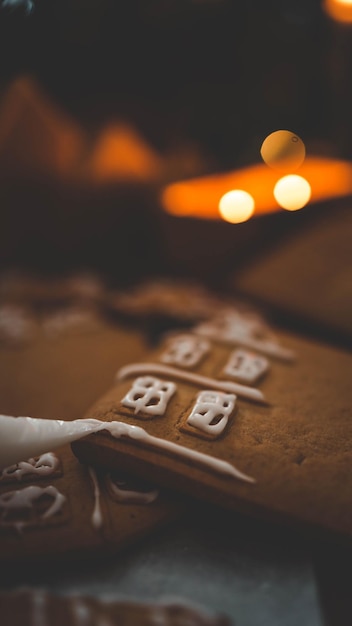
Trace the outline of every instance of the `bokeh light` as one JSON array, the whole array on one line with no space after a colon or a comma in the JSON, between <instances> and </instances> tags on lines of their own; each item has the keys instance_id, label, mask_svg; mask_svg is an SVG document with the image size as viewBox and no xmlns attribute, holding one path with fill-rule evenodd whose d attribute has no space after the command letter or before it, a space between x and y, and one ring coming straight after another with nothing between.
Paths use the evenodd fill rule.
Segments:
<instances>
[{"instance_id":1,"label":"bokeh light","mask_svg":"<svg viewBox=\"0 0 352 626\"><path fill-rule=\"evenodd\" d=\"M245 222L251 217L254 211L255 205L254 199L250 194L243 190L231 190L222 196L219 203L219 212L224 220L234 224Z\"/></svg>"},{"instance_id":2,"label":"bokeh light","mask_svg":"<svg viewBox=\"0 0 352 626\"><path fill-rule=\"evenodd\" d=\"M289 173L296 170L304 161L306 152L304 143L299 136L292 132L287 130L279 130L268 135L262 144L260 152L265 163L272 168L284 173Z\"/></svg>"},{"instance_id":3,"label":"bokeh light","mask_svg":"<svg viewBox=\"0 0 352 626\"><path fill-rule=\"evenodd\" d=\"M301 176L295 175L289 175L281 178L276 184L274 188L274 195L276 200L281 207L287 210L292 211L298 210L304 207L310 199L311 195L311 187L307 180Z\"/></svg>"},{"instance_id":4,"label":"bokeh light","mask_svg":"<svg viewBox=\"0 0 352 626\"><path fill-rule=\"evenodd\" d=\"M352 24L352 0L325 0L324 4L324 8L327 14L331 17L337 21L345 23Z\"/></svg>"}]
</instances>

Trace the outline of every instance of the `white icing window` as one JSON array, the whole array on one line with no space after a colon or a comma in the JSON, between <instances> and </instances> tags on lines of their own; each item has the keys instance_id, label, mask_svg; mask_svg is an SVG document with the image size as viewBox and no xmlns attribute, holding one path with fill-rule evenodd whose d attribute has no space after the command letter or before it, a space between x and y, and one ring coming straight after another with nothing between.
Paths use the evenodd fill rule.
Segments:
<instances>
[{"instance_id":1,"label":"white icing window","mask_svg":"<svg viewBox=\"0 0 352 626\"><path fill-rule=\"evenodd\" d=\"M45 453L36 458L31 458L26 461L19 462L18 464L7 467L0 473L0 481L14 478L19 481L27 475L48 476L54 473L59 469L60 465L59 459L57 457L54 453L48 452L50 453Z\"/></svg>"},{"instance_id":2,"label":"white icing window","mask_svg":"<svg viewBox=\"0 0 352 626\"><path fill-rule=\"evenodd\" d=\"M231 355L224 369L225 374L241 382L250 384L256 382L269 368L269 363L267 359L247 350L237 349Z\"/></svg>"},{"instance_id":3,"label":"white icing window","mask_svg":"<svg viewBox=\"0 0 352 626\"><path fill-rule=\"evenodd\" d=\"M188 424L206 433L217 436L222 433L228 422L229 417L233 411L235 406L236 398L235 394L228 394L216 391L202 391L197 395L197 399L190 415L187 420Z\"/></svg>"},{"instance_id":4,"label":"white icing window","mask_svg":"<svg viewBox=\"0 0 352 626\"><path fill-rule=\"evenodd\" d=\"M166 351L161 356L161 362L168 364L174 364L183 367L190 367L194 366L209 352L210 346L209 342L205 339L196 336L191 334L182 334L174 337L170 339Z\"/></svg>"},{"instance_id":5,"label":"white icing window","mask_svg":"<svg viewBox=\"0 0 352 626\"><path fill-rule=\"evenodd\" d=\"M176 385L172 382L161 380L152 376L142 376L135 380L131 388L123 399L122 404L127 407L134 409L135 414L142 412L148 415L153 416L163 415L166 411L168 402L176 390Z\"/></svg>"},{"instance_id":6,"label":"white icing window","mask_svg":"<svg viewBox=\"0 0 352 626\"><path fill-rule=\"evenodd\" d=\"M66 497L62 494L53 486L41 487L32 485L19 490L7 492L0 495L0 526L13 526L19 531L26 526L32 525L36 525L59 513L66 501ZM43 497L47 499L44 511L40 503Z\"/></svg>"}]
</instances>

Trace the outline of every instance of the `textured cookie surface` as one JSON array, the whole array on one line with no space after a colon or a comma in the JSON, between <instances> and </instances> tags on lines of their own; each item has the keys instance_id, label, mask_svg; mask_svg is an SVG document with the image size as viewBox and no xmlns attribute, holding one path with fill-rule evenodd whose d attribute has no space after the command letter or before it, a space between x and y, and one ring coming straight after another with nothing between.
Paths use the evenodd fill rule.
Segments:
<instances>
[{"instance_id":1,"label":"textured cookie surface","mask_svg":"<svg viewBox=\"0 0 352 626\"><path fill-rule=\"evenodd\" d=\"M151 484L132 480L123 473L98 472L79 463L72 453L70 446L34 459L25 459L17 465L0 472L0 559L13 561L43 556L98 553L122 547L161 524L174 515L175 506ZM60 326L60 332L47 333L44 328L25 342L14 344L6 342L0 347L0 368L1 414L30 415L38 417L68 420L78 418L112 381L116 368L132 359L141 358L146 349L142 334L96 320L94 327L79 327L75 333L70 327Z\"/></svg>"},{"instance_id":2,"label":"textured cookie surface","mask_svg":"<svg viewBox=\"0 0 352 626\"><path fill-rule=\"evenodd\" d=\"M339 209L330 206L330 212L316 219L313 225L302 232L297 233L290 239L271 249L256 262L238 273L232 281L232 287L251 297L317 325L350 339L352 335L352 271L351 254L352 220L351 208Z\"/></svg>"},{"instance_id":3,"label":"textured cookie surface","mask_svg":"<svg viewBox=\"0 0 352 626\"><path fill-rule=\"evenodd\" d=\"M125 424L143 428L136 439L133 429L120 438L114 438L107 432L92 435L72 445L79 459L114 468L123 468L173 488L232 509L245 511L296 524L306 530L327 531L350 536L352 532L351 477L352 450L351 395L350 374L352 359L349 354L299 337L282 333L275 339L252 318L247 325L237 329L231 334L230 313L210 324L203 324L195 337L209 343L195 364L189 365L190 355L185 348L184 335L178 349L170 352L170 339L144 363L120 370L117 383L88 413L88 417L110 421L119 420ZM257 387L264 395L267 403L247 398ZM252 376L250 384L238 383L238 370ZM191 356L196 352L195 342L189 341ZM290 349L296 354L296 359L289 361ZM249 366L243 358L243 349L248 354Z\"/></svg>"}]
</instances>

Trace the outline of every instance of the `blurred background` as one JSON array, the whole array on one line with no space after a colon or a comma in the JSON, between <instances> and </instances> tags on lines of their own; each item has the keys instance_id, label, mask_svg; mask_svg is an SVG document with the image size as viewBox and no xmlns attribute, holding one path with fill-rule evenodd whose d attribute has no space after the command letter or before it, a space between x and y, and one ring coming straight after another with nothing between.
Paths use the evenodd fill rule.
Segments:
<instances>
[{"instance_id":1,"label":"blurred background","mask_svg":"<svg viewBox=\"0 0 352 626\"><path fill-rule=\"evenodd\" d=\"M130 319L135 316L140 327L140 313L158 313L152 324L153 338L166 328L160 319L171 315L189 325L225 303L223 297L248 298L269 313L275 323L346 349L352 339L352 4L349 0L37 0L0 0L0 340L18 346L33 334L33 308L56 313L57 305L78 304L84 309L45 318L47 336L59 336L63 327L92 325L88 314L92 306ZM266 613L261 594L269 589L271 623L310 623L321 623L314 607L306 610L305 592L313 587L296 563L301 553L288 543L258 548L256 530L245 543L239 531L240 552L237 597L247 593L249 610L264 623ZM21 381L15 351L4 350L3 394L12 411L32 397L35 408L48 397L54 413L77 402L88 403L107 387L102 360L113 351L104 349L95 363L78 351L75 342L63 361L52 351L52 363L38 350L39 370L34 369L32 353L22 361L29 392ZM350 625L350 551L318 548L305 550L313 559L326 626ZM295 203L297 179L284 198L275 192L277 183L285 176L301 176L310 193ZM231 204L229 212L219 209L223 196L236 189L249 195L249 208ZM213 533L201 541L196 557L210 543L212 560L218 570L222 553L227 563L229 548L213 547ZM264 160L262 146L266 138L277 130L291 131ZM292 570L300 585L291 587L296 609L291 612L284 580ZM260 585L250 566L246 575L247 550L250 564L269 560ZM140 334L128 348L129 358L143 348ZM43 371L57 391L43 395ZM225 568L228 598L236 597L231 578ZM303 151L302 162L275 156L291 156L300 147ZM94 385L86 384L83 373L92 366ZM282 601L282 614L271 599L271 588ZM129 340L124 326L115 340L120 344ZM131 571L138 571L139 550L131 559ZM168 560L168 546L162 540L160 552ZM123 559L120 566L129 578L129 567ZM116 368L114 355L106 367ZM294 556L284 556L287 547Z\"/></svg>"},{"instance_id":2,"label":"blurred background","mask_svg":"<svg viewBox=\"0 0 352 626\"><path fill-rule=\"evenodd\" d=\"M215 288L234 290L291 312L298 299L295 314L345 336L350 333L351 292L348 256L351 227L349 213L352 184L352 89L351 85L352 9L350 0L246 0L131 0L127 3L110 0L0 0L0 208L2 216L0 234L0 261L3 268L15 267L50 274L85 268L101 272L117 286L132 285L148 276L169 276L195 279ZM290 130L305 147L305 161L299 168L280 172L263 161L260 151L265 137L280 129ZM302 211L284 211L272 192L282 174L301 174L310 184L311 194ZM239 187L254 198L254 213L242 223L232 224L218 211L221 195ZM327 315L316 310L316 295L326 294ZM293 297L282 292L288 279Z\"/></svg>"}]
</instances>

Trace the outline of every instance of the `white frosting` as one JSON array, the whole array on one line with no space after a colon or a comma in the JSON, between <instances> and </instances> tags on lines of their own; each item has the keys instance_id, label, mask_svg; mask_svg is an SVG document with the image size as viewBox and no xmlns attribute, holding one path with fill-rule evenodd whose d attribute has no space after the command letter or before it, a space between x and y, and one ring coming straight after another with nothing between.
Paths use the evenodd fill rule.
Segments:
<instances>
[{"instance_id":1,"label":"white frosting","mask_svg":"<svg viewBox=\"0 0 352 626\"><path fill-rule=\"evenodd\" d=\"M195 404L190 415L187 420L188 424L204 432L215 436L219 436L227 425L229 417L235 408L236 396L232 394L227 394L220 392L207 390L199 393Z\"/></svg>"},{"instance_id":2,"label":"white frosting","mask_svg":"<svg viewBox=\"0 0 352 626\"><path fill-rule=\"evenodd\" d=\"M242 349L238 349L232 352L228 361L224 368L224 373L228 376L235 378L241 382L251 384L255 383L262 375L268 371L269 367L269 362L264 356L260 356L254 353Z\"/></svg>"},{"instance_id":3,"label":"white frosting","mask_svg":"<svg viewBox=\"0 0 352 626\"><path fill-rule=\"evenodd\" d=\"M166 349L161 355L160 359L163 363L176 365L182 367L192 367L198 364L210 350L210 343L206 339L190 334L183 334L172 337L168 341L168 345Z\"/></svg>"},{"instance_id":4,"label":"white frosting","mask_svg":"<svg viewBox=\"0 0 352 626\"><path fill-rule=\"evenodd\" d=\"M94 420L77 420L73 421L51 420L40 419L28 417L15 417L0 415L0 470L29 458L35 457L69 443L86 435L101 429L101 422Z\"/></svg>"},{"instance_id":5,"label":"white frosting","mask_svg":"<svg viewBox=\"0 0 352 626\"><path fill-rule=\"evenodd\" d=\"M101 508L100 499L101 494L97 475L95 471L92 467L88 468L89 475L93 485L94 501L94 506L92 515L91 520L93 527L97 530L101 528L103 524L103 517Z\"/></svg>"},{"instance_id":6,"label":"white frosting","mask_svg":"<svg viewBox=\"0 0 352 626\"><path fill-rule=\"evenodd\" d=\"M165 451L177 456L188 460L209 470L243 480L247 482L255 482L254 479L244 474L228 462L206 454L197 451L164 439L159 438L151 435L143 428L121 422L110 422L105 424L105 429L114 437L118 438L123 437L149 445Z\"/></svg>"},{"instance_id":7,"label":"white frosting","mask_svg":"<svg viewBox=\"0 0 352 626\"><path fill-rule=\"evenodd\" d=\"M0 527L14 527L20 532L25 526L32 525L36 521L33 516L35 512L35 504L42 496L46 495L53 499L52 503L38 519L40 521L50 518L60 511L66 501L66 497L53 486L42 487L31 485L20 490L7 492L0 495ZM25 521L15 519L17 512L19 516L26 510L29 512L29 518ZM11 514L11 519L8 521L8 514Z\"/></svg>"},{"instance_id":8,"label":"white frosting","mask_svg":"<svg viewBox=\"0 0 352 626\"><path fill-rule=\"evenodd\" d=\"M105 430L112 436L116 438L124 437L130 440L139 442L167 452L190 461L209 471L226 475L250 482L256 482L250 477L245 475L228 462L161 438L150 435L144 428L118 421L108 422L92 419L75 420L71 422L66 422L59 420L54 421L34 418L18 418L7 416L0 416L1 439L0 444L0 460L5 456L6 448L11 448L12 462L17 462L21 457L24 448L31 447L33 457L41 452L40 448L52 449L79 439L89 434ZM31 440L26 445L26 436Z\"/></svg>"},{"instance_id":9,"label":"white frosting","mask_svg":"<svg viewBox=\"0 0 352 626\"><path fill-rule=\"evenodd\" d=\"M293 360L295 357L294 353L290 350L280 346L274 336L268 329L264 322L258 316L249 313L245 314L232 309L223 311L219 316L198 325L193 329L196 333L210 338L219 341L234 345L240 345L283 360Z\"/></svg>"},{"instance_id":10,"label":"white frosting","mask_svg":"<svg viewBox=\"0 0 352 626\"><path fill-rule=\"evenodd\" d=\"M128 489L128 485L127 481L116 479L109 474L105 477L107 489L113 499L120 503L129 504L150 504L158 498L160 492L156 489L152 489L148 491L138 491L134 489Z\"/></svg>"},{"instance_id":11,"label":"white frosting","mask_svg":"<svg viewBox=\"0 0 352 626\"><path fill-rule=\"evenodd\" d=\"M136 415L141 412L151 416L157 416L164 415L168 402L176 390L176 385L172 382L163 381L151 376L144 376L136 379L131 388L121 402L125 407L133 408Z\"/></svg>"},{"instance_id":12,"label":"white frosting","mask_svg":"<svg viewBox=\"0 0 352 626\"><path fill-rule=\"evenodd\" d=\"M192 372L182 370L169 366L151 362L149 363L139 363L127 365L121 368L116 375L117 381L123 380L131 375L146 374L158 374L172 377L203 387L236 394L237 395L254 401L261 402L265 401L264 395L260 390L245 386L234 382L215 379Z\"/></svg>"},{"instance_id":13,"label":"white frosting","mask_svg":"<svg viewBox=\"0 0 352 626\"><path fill-rule=\"evenodd\" d=\"M59 468L60 464L58 457L52 452L41 454L38 458L31 458L26 461L22 461L16 464L3 469L0 475L0 481L14 476L18 481L22 480L23 476L29 475L40 476L48 476L54 473Z\"/></svg>"}]
</instances>

